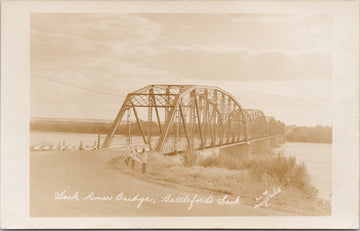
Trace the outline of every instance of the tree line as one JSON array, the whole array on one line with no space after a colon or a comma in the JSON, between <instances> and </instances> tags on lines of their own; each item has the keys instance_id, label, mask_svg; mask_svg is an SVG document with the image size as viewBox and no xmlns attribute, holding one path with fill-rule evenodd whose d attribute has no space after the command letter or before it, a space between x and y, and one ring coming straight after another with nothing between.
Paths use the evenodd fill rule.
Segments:
<instances>
[{"instance_id":1,"label":"tree line","mask_svg":"<svg viewBox=\"0 0 360 231\"><path fill-rule=\"evenodd\" d=\"M78 133L103 134L107 134L110 129L112 125L112 122L99 122L77 121L69 121L47 120L39 120L37 121L30 121L30 131L38 131L55 132ZM124 135L128 134L129 128L127 124L120 124L117 129L115 133L119 135ZM136 122L130 122L130 129L131 135L141 135L141 133ZM152 122L150 125L151 133L155 135L159 133L158 127L156 123ZM147 132L149 123L146 121L142 121L143 129Z\"/></svg>"},{"instance_id":2,"label":"tree line","mask_svg":"<svg viewBox=\"0 0 360 231\"><path fill-rule=\"evenodd\" d=\"M111 127L112 122L77 121L64 121L53 119L55 120L40 120L30 121L30 131L58 132L75 133L107 134ZM314 127L303 127L287 126L286 141L295 142L302 142L325 143L332 143L332 127L328 126L322 126L318 125ZM145 133L147 134L150 124L150 130L152 135L159 135L160 133L158 125L156 122L141 121L142 126ZM136 136L141 136L141 132L136 122L132 121L130 124L130 134ZM129 128L127 124L120 124L116 130L115 134L120 135L127 135L129 131ZM170 128L170 133L175 132L174 128ZM195 125L195 133L197 129Z\"/></svg>"},{"instance_id":3,"label":"tree line","mask_svg":"<svg viewBox=\"0 0 360 231\"><path fill-rule=\"evenodd\" d=\"M332 127L328 126L324 126L318 125L314 127L297 127L293 128L290 130L288 129L286 136L286 141L301 142L323 143L332 143Z\"/></svg>"}]
</instances>

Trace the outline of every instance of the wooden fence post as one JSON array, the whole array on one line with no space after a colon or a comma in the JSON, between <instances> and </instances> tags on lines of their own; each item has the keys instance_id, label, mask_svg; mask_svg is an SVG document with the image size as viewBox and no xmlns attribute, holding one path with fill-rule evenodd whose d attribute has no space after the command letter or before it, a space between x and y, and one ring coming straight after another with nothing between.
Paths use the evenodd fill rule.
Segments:
<instances>
[{"instance_id":1,"label":"wooden fence post","mask_svg":"<svg viewBox=\"0 0 360 231\"><path fill-rule=\"evenodd\" d=\"M134 169L135 163L135 159L133 158L131 158L131 168Z\"/></svg>"},{"instance_id":2,"label":"wooden fence post","mask_svg":"<svg viewBox=\"0 0 360 231\"><path fill-rule=\"evenodd\" d=\"M98 139L97 146L97 150L101 149L100 148L100 134L98 134Z\"/></svg>"},{"instance_id":3,"label":"wooden fence post","mask_svg":"<svg viewBox=\"0 0 360 231\"><path fill-rule=\"evenodd\" d=\"M145 173L146 171L147 157L147 153L144 149L143 155L142 166L142 173Z\"/></svg>"}]
</instances>

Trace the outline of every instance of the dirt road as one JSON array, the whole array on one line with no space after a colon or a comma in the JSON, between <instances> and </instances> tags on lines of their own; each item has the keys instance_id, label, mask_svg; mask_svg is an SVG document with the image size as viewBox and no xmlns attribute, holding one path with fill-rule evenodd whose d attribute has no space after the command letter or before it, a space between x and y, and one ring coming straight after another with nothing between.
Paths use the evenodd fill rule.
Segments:
<instances>
[{"instance_id":1,"label":"dirt road","mask_svg":"<svg viewBox=\"0 0 360 231\"><path fill-rule=\"evenodd\" d=\"M164 202L164 198L171 193L171 198L181 197L185 201L187 196L191 201L197 193L197 198L204 200L209 197L209 192L182 186L174 187L146 181L125 174L120 171L110 168L107 162L120 154L115 151L78 151L54 152L32 152L30 159L30 216L37 217L90 217L97 216L106 217L129 216L238 216L293 215L291 214L272 210L268 208L253 208L242 204L220 205L217 200L224 197L215 194L213 204L209 198L206 203L193 203L192 209L189 210L190 202L176 203ZM143 201L138 209L139 200L148 197L147 201ZM124 201L124 197L134 200L132 201Z\"/></svg>"}]
</instances>

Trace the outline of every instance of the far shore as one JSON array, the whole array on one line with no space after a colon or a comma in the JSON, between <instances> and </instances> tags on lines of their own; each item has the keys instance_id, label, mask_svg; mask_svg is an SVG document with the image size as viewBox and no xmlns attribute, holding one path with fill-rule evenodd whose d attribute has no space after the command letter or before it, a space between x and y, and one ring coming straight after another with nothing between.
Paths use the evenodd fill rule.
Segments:
<instances>
[{"instance_id":1,"label":"far shore","mask_svg":"<svg viewBox=\"0 0 360 231\"><path fill-rule=\"evenodd\" d=\"M80 134L87 135L92 135L96 136L100 134L102 137L107 135L107 132L101 133L92 132L76 131L57 131L39 130L30 130L31 133L43 133L60 134L73 134L82 135ZM319 142L315 140L316 141L307 141L289 140L285 140L285 142L303 143L311 143L328 144L332 144L332 141L328 142ZM126 136L126 134L117 134L120 135ZM136 136L138 136L137 134Z\"/></svg>"}]
</instances>

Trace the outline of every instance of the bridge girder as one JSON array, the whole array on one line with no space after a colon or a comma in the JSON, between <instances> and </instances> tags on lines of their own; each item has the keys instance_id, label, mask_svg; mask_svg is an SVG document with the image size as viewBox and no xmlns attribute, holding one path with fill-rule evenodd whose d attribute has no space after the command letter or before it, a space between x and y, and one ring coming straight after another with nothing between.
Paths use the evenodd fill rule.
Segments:
<instances>
[{"instance_id":1,"label":"bridge girder","mask_svg":"<svg viewBox=\"0 0 360 231\"><path fill-rule=\"evenodd\" d=\"M268 136L273 133L277 133L279 126L277 122L272 120L268 122L267 118L262 111L251 109L243 109L237 99L227 92L218 87L191 85L149 85L145 87L128 94L105 139L102 147L109 147L118 127L126 112L133 111L136 118L136 123L141 134L143 142L160 152L168 152L168 143L174 142L173 151L184 151L184 148L192 150L197 149L202 149L240 142L245 142L249 140ZM153 110L155 111L156 117L156 123L160 132L158 139L154 146L151 137L153 134L151 128ZM146 132L143 125L144 120L141 120L137 111L139 108L148 108L147 115L148 119L147 123L148 131ZM186 147L181 148L177 147L177 143L183 143L182 140L186 140ZM277 129L276 132L269 131L269 129ZM270 128L267 124L271 124Z\"/></svg>"}]
</instances>

